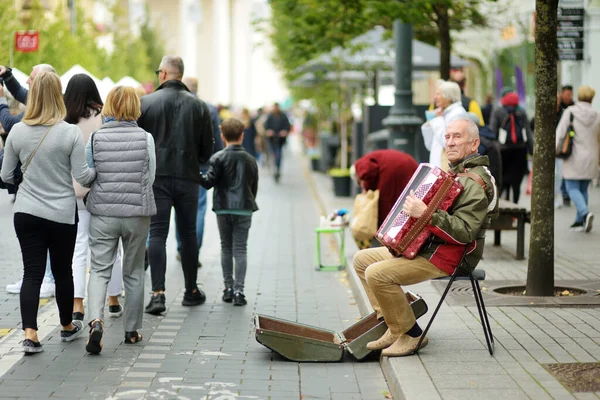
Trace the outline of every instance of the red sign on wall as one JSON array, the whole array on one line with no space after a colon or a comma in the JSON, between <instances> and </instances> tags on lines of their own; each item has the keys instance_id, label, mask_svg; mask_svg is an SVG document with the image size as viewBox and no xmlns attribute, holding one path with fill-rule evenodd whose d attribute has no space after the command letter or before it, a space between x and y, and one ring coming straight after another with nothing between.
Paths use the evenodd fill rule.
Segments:
<instances>
[{"instance_id":1,"label":"red sign on wall","mask_svg":"<svg viewBox=\"0 0 600 400\"><path fill-rule=\"evenodd\" d=\"M22 31L15 33L15 50L23 52L34 52L38 50L39 46L39 31Z\"/></svg>"}]
</instances>

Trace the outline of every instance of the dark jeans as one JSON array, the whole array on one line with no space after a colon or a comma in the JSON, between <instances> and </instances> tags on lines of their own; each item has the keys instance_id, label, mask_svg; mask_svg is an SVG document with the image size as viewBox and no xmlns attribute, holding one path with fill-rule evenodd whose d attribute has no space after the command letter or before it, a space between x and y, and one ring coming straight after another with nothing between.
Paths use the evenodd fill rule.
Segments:
<instances>
[{"instance_id":1,"label":"dark jeans","mask_svg":"<svg viewBox=\"0 0 600 400\"><path fill-rule=\"evenodd\" d=\"M201 186L199 188L199 195L197 212L196 225L196 229L197 239L199 251L200 251L203 242L204 228L205 215L207 210L207 190ZM181 253L181 242L178 231L177 226L176 227L176 231L177 249L178 253Z\"/></svg>"},{"instance_id":2,"label":"dark jeans","mask_svg":"<svg viewBox=\"0 0 600 400\"><path fill-rule=\"evenodd\" d=\"M55 222L24 213L15 213L14 218L14 226L21 248L24 268L23 281L20 294L20 304L22 320L22 329L29 328L37 330L37 316L38 312L40 288L44 277L48 251L50 255L51 268L55 279L56 291L56 301L59 311L60 324L67 327L72 321L72 316L74 297L74 288L72 270L72 262L77 233L77 224L64 224Z\"/></svg>"},{"instance_id":3,"label":"dark jeans","mask_svg":"<svg viewBox=\"0 0 600 400\"><path fill-rule=\"evenodd\" d=\"M284 143L281 139L278 140L274 139L270 139L269 142L269 146L272 153L274 155L276 171L278 173L280 173L282 157L282 150Z\"/></svg>"},{"instance_id":4,"label":"dark jeans","mask_svg":"<svg viewBox=\"0 0 600 400\"><path fill-rule=\"evenodd\" d=\"M247 245L249 230L251 226L252 216L225 214L217 215L217 219L221 242L221 261L225 286L234 288L234 292L243 292L247 265ZM233 276L234 264L235 259L235 282Z\"/></svg>"},{"instance_id":5,"label":"dark jeans","mask_svg":"<svg viewBox=\"0 0 600 400\"><path fill-rule=\"evenodd\" d=\"M181 261L185 282L186 292L192 292L197 286L197 276L198 246L196 234L196 223L199 189L196 182L178 178L164 177L156 177L153 187L157 210L157 214L151 218L149 246L149 261L151 270L152 286L153 291L165 291L166 261L166 241L169 230L171 207L175 208L177 229L181 240Z\"/></svg>"}]
</instances>

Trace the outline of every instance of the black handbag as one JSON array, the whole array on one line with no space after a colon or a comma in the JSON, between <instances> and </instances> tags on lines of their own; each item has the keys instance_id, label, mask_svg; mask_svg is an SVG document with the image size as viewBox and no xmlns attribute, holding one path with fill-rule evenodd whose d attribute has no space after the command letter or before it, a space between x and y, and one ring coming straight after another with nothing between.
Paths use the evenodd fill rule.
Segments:
<instances>
[{"instance_id":1,"label":"black handbag","mask_svg":"<svg viewBox=\"0 0 600 400\"><path fill-rule=\"evenodd\" d=\"M573 143L575 135L575 131L573 125L574 116L572 111L570 115L569 125L565 134L558 147L556 151L556 157L562 159L566 159L570 157L572 153L573 149Z\"/></svg>"},{"instance_id":2,"label":"black handbag","mask_svg":"<svg viewBox=\"0 0 600 400\"><path fill-rule=\"evenodd\" d=\"M21 164L19 161L14 173L14 184L4 183L0 177L0 189L6 189L9 194L14 194L17 192L19 184L23 181L22 180ZM0 171L3 163L4 153L4 147L0 151Z\"/></svg>"}]
</instances>

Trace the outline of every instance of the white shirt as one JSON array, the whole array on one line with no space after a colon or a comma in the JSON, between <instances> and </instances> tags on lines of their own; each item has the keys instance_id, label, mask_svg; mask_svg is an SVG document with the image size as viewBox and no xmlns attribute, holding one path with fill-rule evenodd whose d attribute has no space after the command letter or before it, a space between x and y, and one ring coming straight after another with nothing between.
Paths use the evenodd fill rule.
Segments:
<instances>
[{"instance_id":1,"label":"white shirt","mask_svg":"<svg viewBox=\"0 0 600 400\"><path fill-rule=\"evenodd\" d=\"M429 163L442 168L442 152L445 151L445 134L448 124L453 120L467 117L467 113L459 100L447 107L443 112L443 116L436 117L422 125L421 129L424 140L425 147L430 151Z\"/></svg>"}]
</instances>

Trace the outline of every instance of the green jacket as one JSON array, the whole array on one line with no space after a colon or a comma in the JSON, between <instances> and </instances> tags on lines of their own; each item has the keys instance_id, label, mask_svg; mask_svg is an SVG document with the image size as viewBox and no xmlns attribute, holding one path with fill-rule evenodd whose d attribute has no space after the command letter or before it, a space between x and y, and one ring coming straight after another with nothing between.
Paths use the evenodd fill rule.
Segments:
<instances>
[{"instance_id":1,"label":"green jacket","mask_svg":"<svg viewBox=\"0 0 600 400\"><path fill-rule=\"evenodd\" d=\"M464 252L466 245L470 245L467 258L468 265L462 264L460 269L465 271L474 269L482 257L485 239L485 231L489 226L492 219L498 216L498 195L496 185L488 168L489 162L488 157L476 154L466 157L458 163L451 166L451 172L456 174L464 172L473 173L481 177L486 186L486 190L471 177L462 177L458 178L464 189L450 209L446 211L439 210L434 213L428 227L432 233L428 244L422 247L419 255L425 258L445 272L452 274L457 266Z\"/></svg>"}]
</instances>

